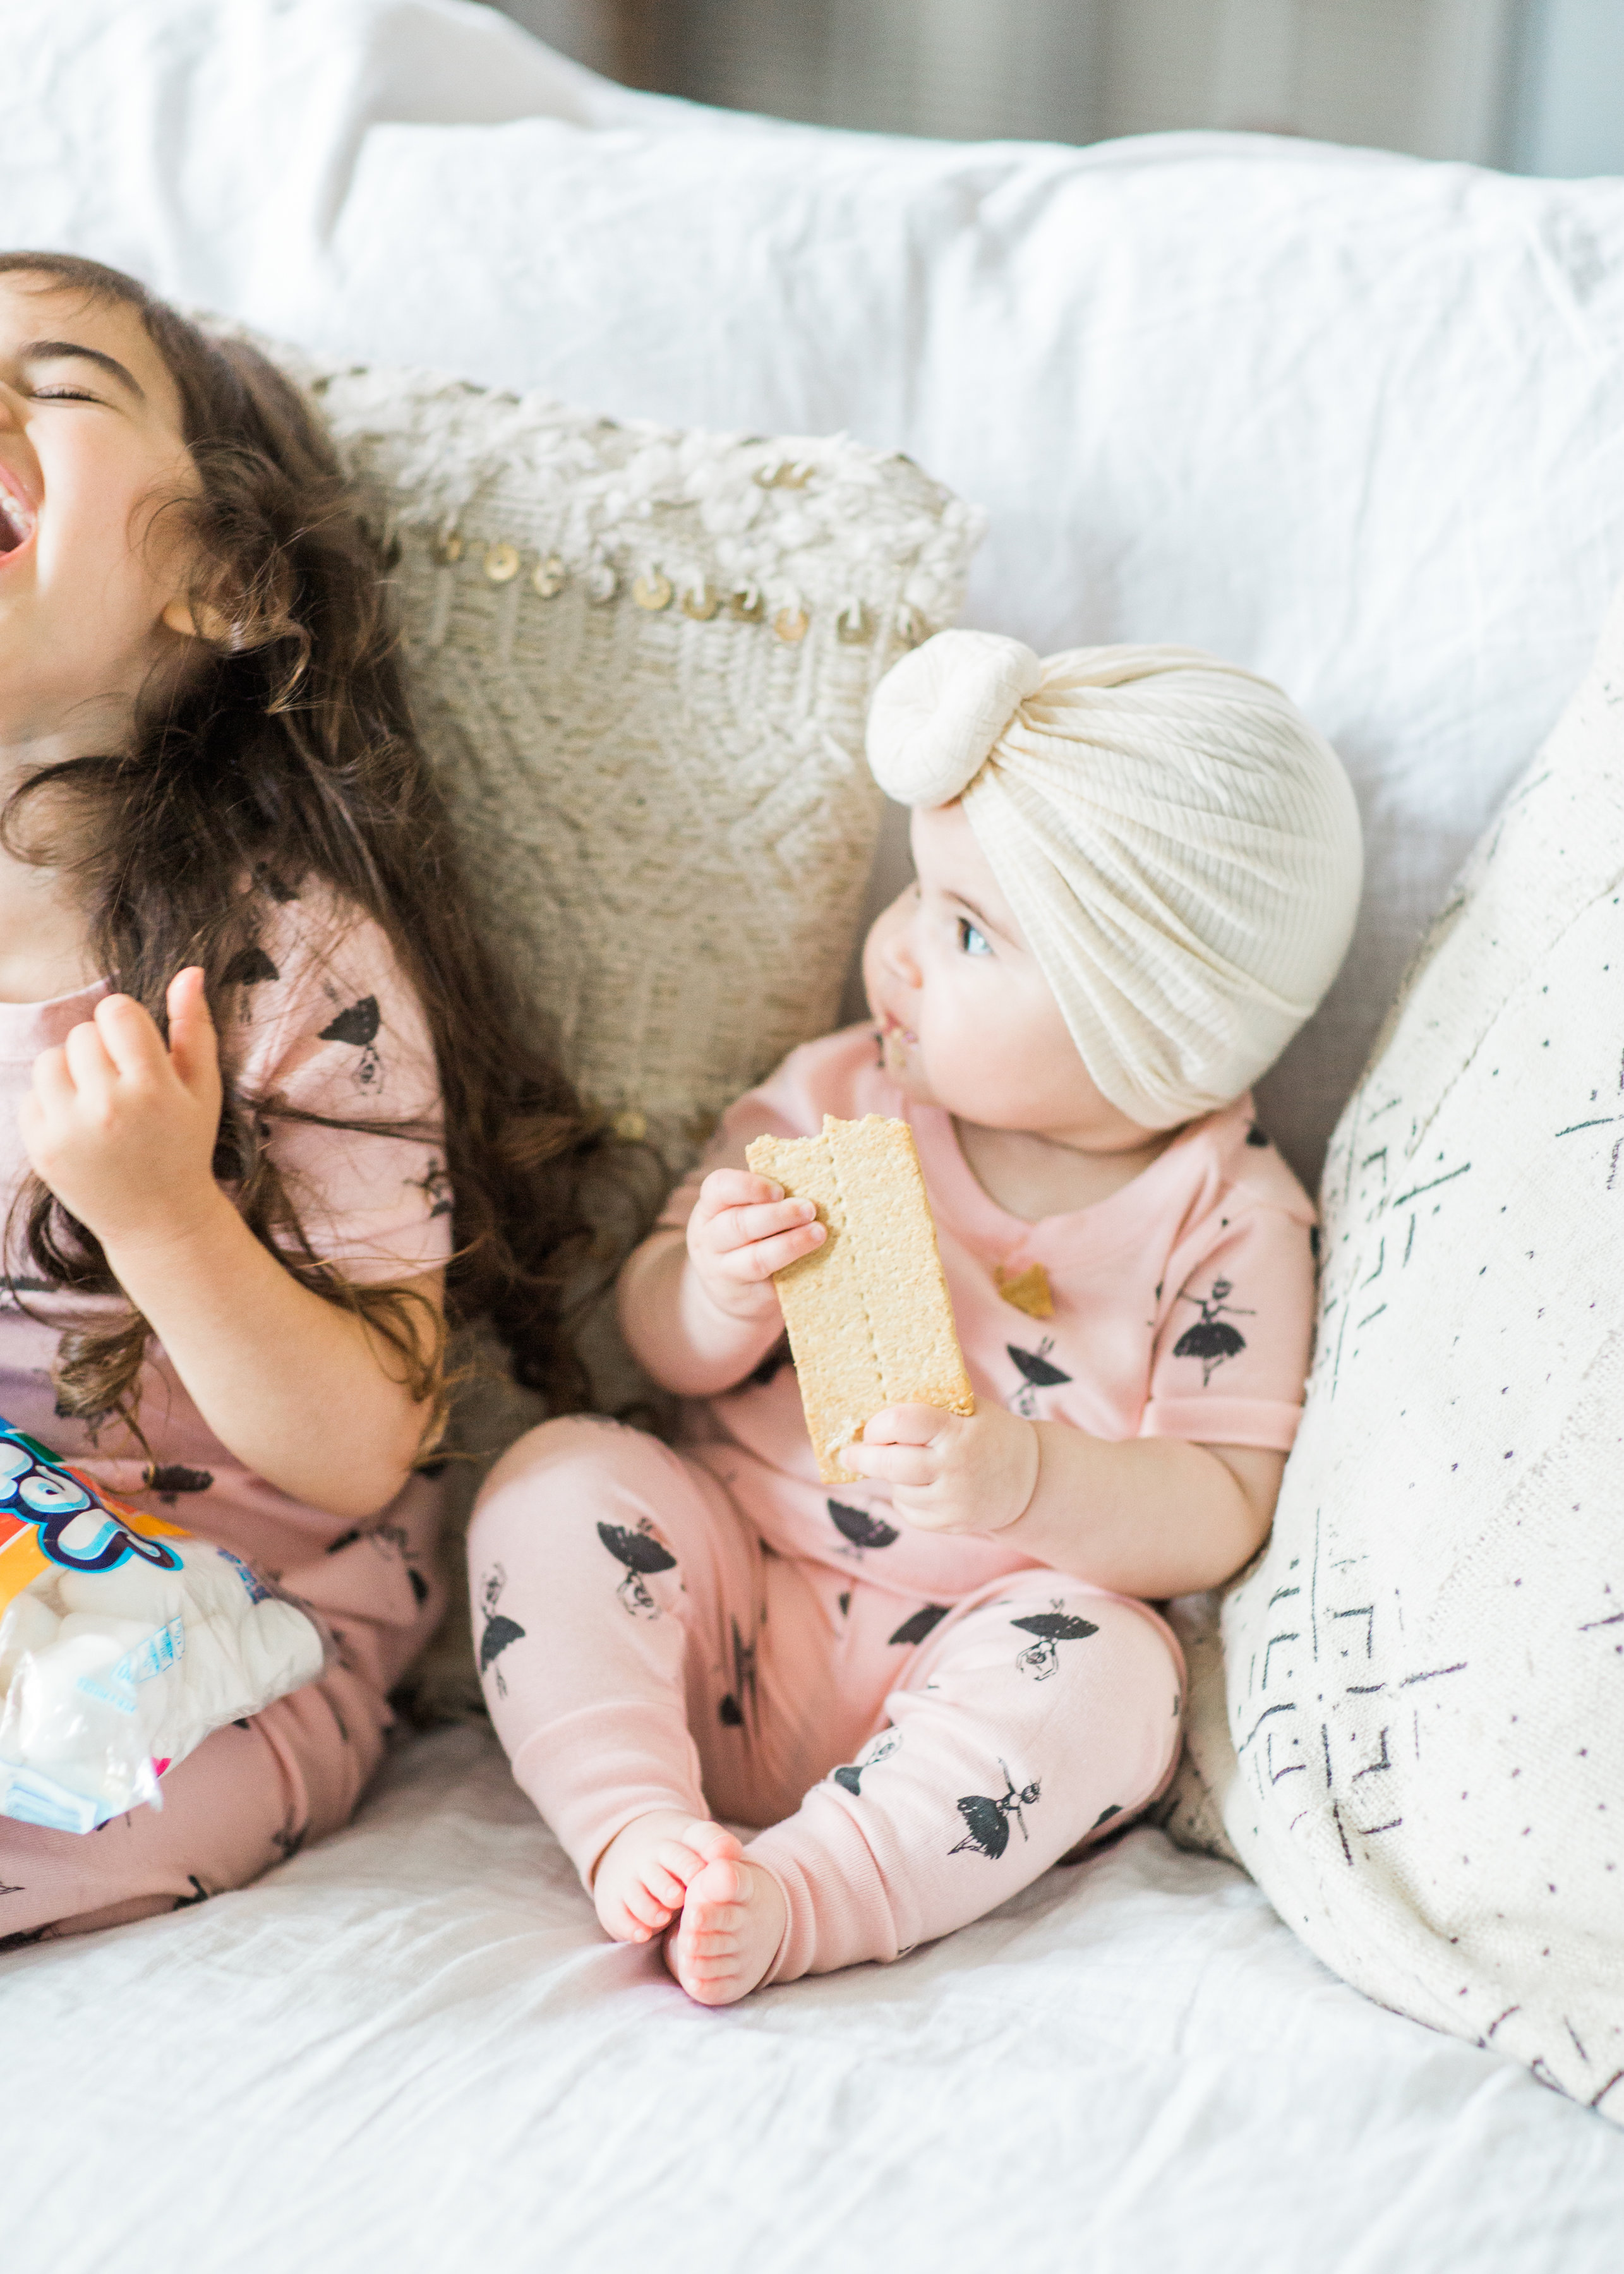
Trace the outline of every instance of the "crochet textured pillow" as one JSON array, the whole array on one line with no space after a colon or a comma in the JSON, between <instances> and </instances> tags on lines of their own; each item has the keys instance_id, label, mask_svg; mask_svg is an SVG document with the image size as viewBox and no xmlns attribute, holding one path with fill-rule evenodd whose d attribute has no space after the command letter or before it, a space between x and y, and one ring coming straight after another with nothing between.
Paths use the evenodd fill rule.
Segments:
<instances>
[{"instance_id":1,"label":"crochet textured pillow","mask_svg":"<svg viewBox=\"0 0 1624 2274\"><path fill-rule=\"evenodd\" d=\"M868 697L891 661L956 614L981 518L905 458L838 438L763 439L618 424L537 395L513 397L424 372L332 368L260 341L314 395L392 559L418 720L464 835L479 915L538 1006L558 1024L572 1074L633 1135L650 1134L673 1163L688 1159L712 1115L797 1043L832 1024L882 804L861 754Z\"/></svg>"}]
</instances>

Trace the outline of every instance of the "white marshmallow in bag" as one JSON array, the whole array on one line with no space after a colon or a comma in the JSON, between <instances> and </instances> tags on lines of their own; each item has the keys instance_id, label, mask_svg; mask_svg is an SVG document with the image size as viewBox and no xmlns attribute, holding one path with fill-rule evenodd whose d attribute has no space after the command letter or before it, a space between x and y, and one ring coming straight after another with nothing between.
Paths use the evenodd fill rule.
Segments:
<instances>
[{"instance_id":1,"label":"white marshmallow in bag","mask_svg":"<svg viewBox=\"0 0 1624 2274\"><path fill-rule=\"evenodd\" d=\"M27 1659L11 1685L0 1714L0 1752L9 1767L32 1770L84 1801L106 1800L112 1813L155 1794L157 1779L133 1684L119 1671L124 1648L117 1638L82 1632Z\"/></svg>"},{"instance_id":2,"label":"white marshmallow in bag","mask_svg":"<svg viewBox=\"0 0 1624 2274\"><path fill-rule=\"evenodd\" d=\"M237 1556L168 1527L148 1533L141 1518L88 1491L88 1480L64 1470L0 1423L0 1520L11 1515L11 1538L33 1523L47 1566L8 1601L0 1594L0 1812L55 1828L87 1831L141 1801L162 1806L159 1774L226 1722L247 1717L321 1674L327 1645L315 1622L291 1601L270 1593ZM102 1554L123 1533L126 1551L109 1570L83 1568L90 1553ZM161 1551L179 1567L169 1570L152 1559ZM46 1520L65 1509L69 1524Z\"/></svg>"},{"instance_id":3,"label":"white marshmallow in bag","mask_svg":"<svg viewBox=\"0 0 1624 2274\"><path fill-rule=\"evenodd\" d=\"M56 1592L66 1613L142 1622L148 1628L164 1624L184 1612L185 1602L185 1583L182 1573L161 1570L132 1558L113 1570L103 1572L62 1571L56 1577Z\"/></svg>"},{"instance_id":4,"label":"white marshmallow in bag","mask_svg":"<svg viewBox=\"0 0 1624 2274\"><path fill-rule=\"evenodd\" d=\"M113 1655L116 1659L145 1643L152 1631L151 1623L122 1616L98 1617L94 1612L72 1611L62 1619L56 1639L63 1644L89 1634L115 1645Z\"/></svg>"},{"instance_id":5,"label":"white marshmallow in bag","mask_svg":"<svg viewBox=\"0 0 1624 2274\"><path fill-rule=\"evenodd\" d=\"M0 1694L8 1690L23 1658L49 1648L56 1639L61 1622L40 1593L33 1586L13 1598L0 1612Z\"/></svg>"},{"instance_id":6,"label":"white marshmallow in bag","mask_svg":"<svg viewBox=\"0 0 1624 2274\"><path fill-rule=\"evenodd\" d=\"M246 1662L259 1687L274 1685L275 1694L282 1695L315 1679L323 1669L326 1654L322 1638L312 1621L296 1605L282 1598L267 1595L256 1604L244 1630L246 1639Z\"/></svg>"}]
</instances>

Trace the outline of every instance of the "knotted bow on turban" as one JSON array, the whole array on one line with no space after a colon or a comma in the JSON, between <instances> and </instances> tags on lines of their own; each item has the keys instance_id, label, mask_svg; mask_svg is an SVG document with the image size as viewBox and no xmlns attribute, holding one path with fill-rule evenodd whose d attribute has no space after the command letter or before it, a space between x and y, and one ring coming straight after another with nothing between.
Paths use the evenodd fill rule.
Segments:
<instances>
[{"instance_id":1,"label":"knotted bow on turban","mask_svg":"<svg viewBox=\"0 0 1624 2274\"><path fill-rule=\"evenodd\" d=\"M1142 1127L1168 1128L1230 1103L1275 1059L1329 988L1351 937L1361 880L1361 834L1351 788L1336 755L1274 684L1198 651L1168 646L1080 648L1041 660L1022 643L998 635L958 630L938 634L891 668L876 693L868 730L868 755L880 787L903 804L934 807L962 797L966 818L1057 999L1089 1073L1103 1095Z\"/></svg>"}]
</instances>

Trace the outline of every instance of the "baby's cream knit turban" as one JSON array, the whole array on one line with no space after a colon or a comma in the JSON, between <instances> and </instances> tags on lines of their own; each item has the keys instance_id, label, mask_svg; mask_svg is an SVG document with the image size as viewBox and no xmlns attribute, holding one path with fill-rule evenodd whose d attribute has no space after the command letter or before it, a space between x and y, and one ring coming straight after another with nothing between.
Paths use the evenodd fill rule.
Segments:
<instances>
[{"instance_id":1,"label":"baby's cream knit turban","mask_svg":"<svg viewBox=\"0 0 1624 2274\"><path fill-rule=\"evenodd\" d=\"M894 666L876 690L867 734L869 762L883 789L908 806L938 806L958 798L1055 994L1089 1073L1103 1095L1143 1127L1167 1128L1231 1102L1274 1060L1331 984L1351 937L1361 880L1361 834L1351 787L1335 754L1274 684L1199 652L1169 646L1083 648L1041 660L1021 642L961 629L940 633Z\"/></svg>"}]
</instances>

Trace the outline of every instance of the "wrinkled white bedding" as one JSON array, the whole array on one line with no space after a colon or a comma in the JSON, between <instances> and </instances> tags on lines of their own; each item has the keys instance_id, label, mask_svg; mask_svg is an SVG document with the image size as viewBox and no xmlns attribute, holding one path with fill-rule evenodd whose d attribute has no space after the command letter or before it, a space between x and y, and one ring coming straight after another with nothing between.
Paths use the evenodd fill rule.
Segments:
<instances>
[{"instance_id":1,"label":"wrinkled white bedding","mask_svg":"<svg viewBox=\"0 0 1624 2274\"><path fill-rule=\"evenodd\" d=\"M481 1731L421 1739L395 1758L358 1824L240 1894L94 1939L17 1954L0 1974L0 2043L13 2110L4 2225L6 2274L138 2274L188 2265L229 2274L459 2274L467 2268L710 2274L1063 2269L1115 2274L1613 2274L1624 2224L1624 2138L1505 2063L1383 2012L1327 1975L1239 1873L1140 1831L954 1939L893 1966L788 1986L722 2014L694 2008L649 1954L605 1945L568 1866Z\"/></svg>"},{"instance_id":2,"label":"wrinkled white bedding","mask_svg":"<svg viewBox=\"0 0 1624 2274\"><path fill-rule=\"evenodd\" d=\"M1624 556L1624 184L1542 184L1312 147L1195 136L1077 151L914 145L733 120L604 88L481 10L407 0L10 0L0 108L0 237L71 246L140 269L169 292L357 358L424 361L630 415L768 430L846 429L908 450L993 515L970 618L1046 645L1120 636L1199 641L1278 676L1342 746L1358 780L1372 855L1365 930L1334 1005L1274 1087L1270 1118L1305 1161L1327 1129L1419 921L1580 673ZM942 1947L715 2015L692 2009L645 1955L611 1948L485 1736L454 1731L403 1749L353 1830L246 1891L168 1919L0 1958L0 2050L14 2127L0 2237L5 2274L502 2269L883 2268L1248 2269L1248 2274L1611 2274L1624 2227L1624 2137L1509 2066L1378 2010L1326 1975L1238 1875L1141 1832Z\"/></svg>"}]
</instances>

